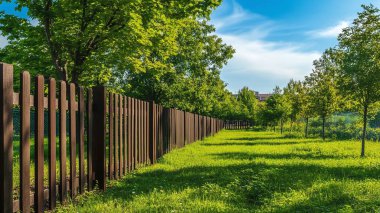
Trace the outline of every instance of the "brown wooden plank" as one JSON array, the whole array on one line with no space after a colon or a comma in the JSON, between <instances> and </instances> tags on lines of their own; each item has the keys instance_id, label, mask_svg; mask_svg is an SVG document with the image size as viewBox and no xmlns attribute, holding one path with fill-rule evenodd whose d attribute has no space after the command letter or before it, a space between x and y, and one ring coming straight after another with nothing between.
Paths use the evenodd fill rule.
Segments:
<instances>
[{"instance_id":1,"label":"brown wooden plank","mask_svg":"<svg viewBox=\"0 0 380 213\"><path fill-rule=\"evenodd\" d=\"M146 137L145 130L146 130L145 123L145 102L143 101L141 101L141 131L142 136L141 147L141 163L144 164L145 164L145 135Z\"/></svg>"},{"instance_id":2,"label":"brown wooden plank","mask_svg":"<svg viewBox=\"0 0 380 213\"><path fill-rule=\"evenodd\" d=\"M25 71L21 73L20 106L20 124L21 128L20 137L20 189L20 210L23 212L30 212L30 74Z\"/></svg>"},{"instance_id":3,"label":"brown wooden plank","mask_svg":"<svg viewBox=\"0 0 380 213\"><path fill-rule=\"evenodd\" d=\"M133 146L133 156L134 160L133 167L135 169L137 168L138 158L138 128L138 108L137 101L138 100L134 99L134 122L133 126L134 131Z\"/></svg>"},{"instance_id":4,"label":"brown wooden plank","mask_svg":"<svg viewBox=\"0 0 380 213\"><path fill-rule=\"evenodd\" d=\"M153 153L154 135L154 131L153 133L154 127L154 104L153 102L149 102L149 118L150 118L148 123L149 125L149 156L150 162L153 162Z\"/></svg>"},{"instance_id":5,"label":"brown wooden plank","mask_svg":"<svg viewBox=\"0 0 380 213\"><path fill-rule=\"evenodd\" d=\"M13 191L12 171L13 151L13 115L12 111L13 93L13 66L5 63L0 63L0 102L1 100L0 109L0 187L0 212L5 213L13 211L12 197Z\"/></svg>"},{"instance_id":6,"label":"brown wooden plank","mask_svg":"<svg viewBox=\"0 0 380 213\"><path fill-rule=\"evenodd\" d=\"M84 114L85 108L84 91L83 87L79 87L78 100L78 106L79 116L78 123L77 127L79 128L78 134L79 152L79 191L81 194L84 193L85 173L84 151Z\"/></svg>"},{"instance_id":7,"label":"brown wooden plank","mask_svg":"<svg viewBox=\"0 0 380 213\"><path fill-rule=\"evenodd\" d=\"M115 100L114 109L114 138L115 150L114 163L114 167L115 171L114 174L114 178L117 179L119 178L119 121L118 123L119 117L119 112L117 108L119 101L119 96L118 94L114 94L114 102Z\"/></svg>"},{"instance_id":8,"label":"brown wooden plank","mask_svg":"<svg viewBox=\"0 0 380 213\"><path fill-rule=\"evenodd\" d=\"M142 149L143 143L143 107L142 102L143 101L139 100L139 163L142 164L143 160L143 147Z\"/></svg>"},{"instance_id":9,"label":"brown wooden plank","mask_svg":"<svg viewBox=\"0 0 380 213\"><path fill-rule=\"evenodd\" d=\"M146 116L145 119L146 129L147 127L146 132L146 155L145 153L146 159L146 164L149 164L150 162L150 151L149 153L150 147L150 142L149 144L150 138L150 124L148 120L149 118L149 102L145 102L146 109L145 112Z\"/></svg>"},{"instance_id":10,"label":"brown wooden plank","mask_svg":"<svg viewBox=\"0 0 380 213\"><path fill-rule=\"evenodd\" d=\"M113 179L114 177L114 95L111 93L109 93L109 160L108 164L109 163L108 167L109 171L108 170L109 179Z\"/></svg>"},{"instance_id":11,"label":"brown wooden plank","mask_svg":"<svg viewBox=\"0 0 380 213\"><path fill-rule=\"evenodd\" d=\"M74 106L76 91L75 84L71 83L70 83L68 89L69 87L69 116L70 120L69 131L70 159L70 194L71 198L75 197L77 192L76 191L75 185L76 177L76 136L77 138L76 131L76 119L75 104Z\"/></svg>"},{"instance_id":12,"label":"brown wooden plank","mask_svg":"<svg viewBox=\"0 0 380 213\"><path fill-rule=\"evenodd\" d=\"M124 151L123 146L123 96L121 95L119 95L119 176L120 178L123 174L123 155Z\"/></svg>"},{"instance_id":13,"label":"brown wooden plank","mask_svg":"<svg viewBox=\"0 0 380 213\"><path fill-rule=\"evenodd\" d=\"M66 139L66 111L67 113L66 96L67 86L65 82L61 80L60 84L59 101L59 122L60 126L59 133L59 141L60 163L60 177L59 184L60 186L59 191L60 199L61 203L64 203L66 199L67 195L66 174Z\"/></svg>"},{"instance_id":14,"label":"brown wooden plank","mask_svg":"<svg viewBox=\"0 0 380 213\"><path fill-rule=\"evenodd\" d=\"M139 158L140 158L139 151L140 133L139 119L140 115L139 100L136 99L135 116L136 121L135 126L136 135L135 142L135 156L136 160L135 167L136 169L139 163L140 163Z\"/></svg>"},{"instance_id":15,"label":"brown wooden plank","mask_svg":"<svg viewBox=\"0 0 380 213\"><path fill-rule=\"evenodd\" d=\"M106 126L107 119L107 115L106 111L107 105L107 92L104 86L98 86L93 89L93 148L93 167L95 175L95 180L98 184L100 189L104 191L106 188L106 132L107 124Z\"/></svg>"},{"instance_id":16,"label":"brown wooden plank","mask_svg":"<svg viewBox=\"0 0 380 213\"><path fill-rule=\"evenodd\" d=\"M148 106L146 101L144 101L144 136L144 163L146 164L148 163L149 153L148 141L149 133L149 126L147 121L148 115Z\"/></svg>"},{"instance_id":17,"label":"brown wooden plank","mask_svg":"<svg viewBox=\"0 0 380 213\"><path fill-rule=\"evenodd\" d=\"M126 174L128 170L128 136L129 138L128 131L128 110L127 108L128 104L128 100L126 96L124 96L123 101L124 101L123 112L123 123L124 127L123 131L124 147L124 161L123 174Z\"/></svg>"},{"instance_id":18,"label":"brown wooden plank","mask_svg":"<svg viewBox=\"0 0 380 213\"><path fill-rule=\"evenodd\" d=\"M51 210L55 208L56 204L56 82L54 78L50 78L49 81L49 92L48 96L49 104L48 111L49 111L48 134L48 145L49 165L49 209Z\"/></svg>"},{"instance_id":19,"label":"brown wooden plank","mask_svg":"<svg viewBox=\"0 0 380 213\"><path fill-rule=\"evenodd\" d=\"M142 141L141 146L141 163L144 164L145 164L145 135L146 137L145 130L146 130L145 125L145 102L143 101L141 101L141 111L142 109L141 118L141 130L142 138L141 143Z\"/></svg>"},{"instance_id":20,"label":"brown wooden plank","mask_svg":"<svg viewBox=\"0 0 380 213\"><path fill-rule=\"evenodd\" d=\"M128 99L127 106L128 118L127 116L128 122L127 126L128 132L128 143L127 147L128 151L127 153L128 153L127 161L128 159L127 165L128 163L128 171L129 173L132 169L132 100L129 96Z\"/></svg>"},{"instance_id":21,"label":"brown wooden plank","mask_svg":"<svg viewBox=\"0 0 380 213\"><path fill-rule=\"evenodd\" d=\"M138 143L138 147L139 155L138 153L139 164L143 163L142 162L142 104L141 100L138 100L138 126L139 136Z\"/></svg>"},{"instance_id":22,"label":"brown wooden plank","mask_svg":"<svg viewBox=\"0 0 380 213\"><path fill-rule=\"evenodd\" d=\"M34 154L35 160L35 202L34 206L35 212L44 212L44 184L43 180L44 178L44 99L43 101L44 95L44 76L38 75L35 79L35 94L34 99L36 116L35 117L35 156Z\"/></svg>"},{"instance_id":23,"label":"brown wooden plank","mask_svg":"<svg viewBox=\"0 0 380 213\"><path fill-rule=\"evenodd\" d=\"M92 137L93 133L93 129L92 100L92 90L91 88L87 90L87 170L88 176L87 174L88 179L87 181L88 191L91 191L93 187L93 174L92 153L93 139Z\"/></svg>"},{"instance_id":24,"label":"brown wooden plank","mask_svg":"<svg viewBox=\"0 0 380 213\"><path fill-rule=\"evenodd\" d=\"M144 144L145 154L144 153L145 160L145 164L149 163L148 162L149 156L149 148L148 144L149 134L148 111L148 102L144 101L144 120L145 132L144 130L145 135L144 139L145 145Z\"/></svg>"}]
</instances>

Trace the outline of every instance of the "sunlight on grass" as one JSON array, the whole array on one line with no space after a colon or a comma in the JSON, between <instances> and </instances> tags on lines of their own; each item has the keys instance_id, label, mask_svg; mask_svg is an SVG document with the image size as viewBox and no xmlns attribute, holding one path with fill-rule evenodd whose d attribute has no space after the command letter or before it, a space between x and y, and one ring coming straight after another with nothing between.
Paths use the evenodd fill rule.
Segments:
<instances>
[{"instance_id":1,"label":"sunlight on grass","mask_svg":"<svg viewBox=\"0 0 380 213\"><path fill-rule=\"evenodd\" d=\"M143 168L127 176L120 181L111 181L105 193L91 192L79 197L76 202L59 208L56 212L209 212L364 212L374 212L380 210L380 179L380 144L368 142L368 153L366 158L360 158L360 143L353 141L323 141L319 139L303 139L285 138L276 133L243 131L222 131L214 137L208 138L204 141L192 144L183 149L175 150L165 156L155 165Z\"/></svg>"}]
</instances>

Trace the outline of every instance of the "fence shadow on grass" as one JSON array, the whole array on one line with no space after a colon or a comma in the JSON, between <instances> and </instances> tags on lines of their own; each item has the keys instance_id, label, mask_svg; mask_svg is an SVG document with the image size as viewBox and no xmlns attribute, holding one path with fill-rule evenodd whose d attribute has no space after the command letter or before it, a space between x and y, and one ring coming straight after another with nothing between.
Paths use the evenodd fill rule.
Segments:
<instances>
[{"instance_id":1,"label":"fence shadow on grass","mask_svg":"<svg viewBox=\"0 0 380 213\"><path fill-rule=\"evenodd\" d=\"M131 175L126 178L111 189L106 191L102 197L104 201L111 199L120 199L127 202L133 200L135 196L146 195L152 193L155 189L162 190L167 193L182 191L187 188L200 188L207 184L214 184L222 187L226 187L242 196L245 202L245 208L252 209L260 208L264 204L264 200L270 198L275 193L285 193L296 190L304 190L312 187L315 182L327 181L332 180L336 181L345 180L357 180L370 179L379 180L380 168L348 167L327 167L318 165L280 164L270 165L262 163L247 163L249 164L222 166L199 166L184 168L172 171L161 170L145 171ZM313 189L313 191L308 199L314 202L320 202L320 206L335 208L334 205L341 206L354 202L353 197L348 197L341 188L331 185L329 189L323 188ZM282 208L282 210L303 210L307 211L311 204L303 202ZM316 197L322 190L333 190L334 198L329 198L319 201ZM218 158L224 158L227 156L219 155ZM230 205L236 205L232 199ZM273 156L265 156L267 157L278 158ZM242 159L246 156L241 154Z\"/></svg>"}]
</instances>

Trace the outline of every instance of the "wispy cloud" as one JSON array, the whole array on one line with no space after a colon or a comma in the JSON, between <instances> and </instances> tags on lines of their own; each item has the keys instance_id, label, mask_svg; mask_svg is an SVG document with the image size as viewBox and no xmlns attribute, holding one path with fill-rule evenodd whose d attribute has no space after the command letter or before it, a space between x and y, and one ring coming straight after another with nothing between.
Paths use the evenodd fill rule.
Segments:
<instances>
[{"instance_id":1,"label":"wispy cloud","mask_svg":"<svg viewBox=\"0 0 380 213\"><path fill-rule=\"evenodd\" d=\"M301 51L294 43L293 45L284 43L270 42L259 40L251 40L235 35L220 35L226 43L230 44L236 49L236 53L234 57L223 70L222 75L223 79L227 81L231 91L236 91L243 86L248 86L253 89L263 92L271 92L276 85L283 86L292 78L296 80L303 80L304 76L311 72L312 68L312 61L320 57L320 53L316 52L309 52Z\"/></svg>"},{"instance_id":2,"label":"wispy cloud","mask_svg":"<svg viewBox=\"0 0 380 213\"><path fill-rule=\"evenodd\" d=\"M234 57L222 71L222 77L228 84L229 89L235 92L245 85L261 92L271 92L276 85L284 86L291 78L300 80L312 70L312 62L320 56L320 53L313 51L303 51L303 43L291 43L279 41L270 41L266 38L274 33L278 27L275 23L262 17L259 23L255 22L258 16L247 11L242 10L240 5L233 1L232 8L232 12L224 18L217 18L214 23L224 22L225 24L216 25L217 29L217 34L228 44L232 45L236 51ZM226 24L223 20L231 20L227 17L237 17L245 15L245 19L239 21L237 18L233 21L235 25ZM245 31L235 31L233 26L236 25L242 25L242 22L245 26Z\"/></svg>"},{"instance_id":3,"label":"wispy cloud","mask_svg":"<svg viewBox=\"0 0 380 213\"><path fill-rule=\"evenodd\" d=\"M335 38L341 33L344 28L348 27L350 23L347 21L342 21L337 24L337 25L320 30L307 32L310 36L317 38Z\"/></svg>"},{"instance_id":4,"label":"wispy cloud","mask_svg":"<svg viewBox=\"0 0 380 213\"><path fill-rule=\"evenodd\" d=\"M213 21L214 26L219 29L230 27L232 26L243 22L249 20L261 18L261 16L257 14L251 13L240 6L236 1L232 1L231 5L232 11L228 11L229 13L224 16L220 17Z\"/></svg>"}]
</instances>

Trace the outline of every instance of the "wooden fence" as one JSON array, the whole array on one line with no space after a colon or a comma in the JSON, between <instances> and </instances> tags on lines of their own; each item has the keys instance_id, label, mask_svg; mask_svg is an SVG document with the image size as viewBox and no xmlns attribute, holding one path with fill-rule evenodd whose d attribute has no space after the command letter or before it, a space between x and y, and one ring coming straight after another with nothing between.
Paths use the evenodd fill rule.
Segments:
<instances>
[{"instance_id":1,"label":"wooden fence","mask_svg":"<svg viewBox=\"0 0 380 213\"><path fill-rule=\"evenodd\" d=\"M230 121L232 120L226 120L228 121L224 121L224 128L229 130L240 129L247 129L253 126L252 122L248 121L234 120Z\"/></svg>"},{"instance_id":2,"label":"wooden fence","mask_svg":"<svg viewBox=\"0 0 380 213\"><path fill-rule=\"evenodd\" d=\"M88 89L61 81L57 83L52 77L46 81L41 75L34 78L34 91L31 95L31 78L28 72L22 72L21 77L21 88L19 94L13 91L13 69L12 65L0 63L0 167L0 212L30 212L32 207L36 213L55 208L57 202L65 203L69 196L73 198L87 190L92 191L96 185L102 190L106 190L106 179L117 179L141 166L155 163L157 159L175 148L179 148L214 134L223 128L223 121L209 117L173 109L165 108L152 102L148 102L108 92L106 88L101 86ZM12 110L16 107L20 107L20 129L13 130L13 115ZM44 127L45 111L47 111L48 119L47 143L45 143ZM33 110L35 123L31 124L31 110ZM20 135L19 140L14 140L14 135ZM34 134L31 133L31 125L34 125ZM16 142L20 144L19 148L15 146ZM15 176L19 171L19 179ZM47 98L44 91L48 91ZM30 136L34 135L34 141ZM19 185L15 186L16 181Z\"/></svg>"}]
</instances>

